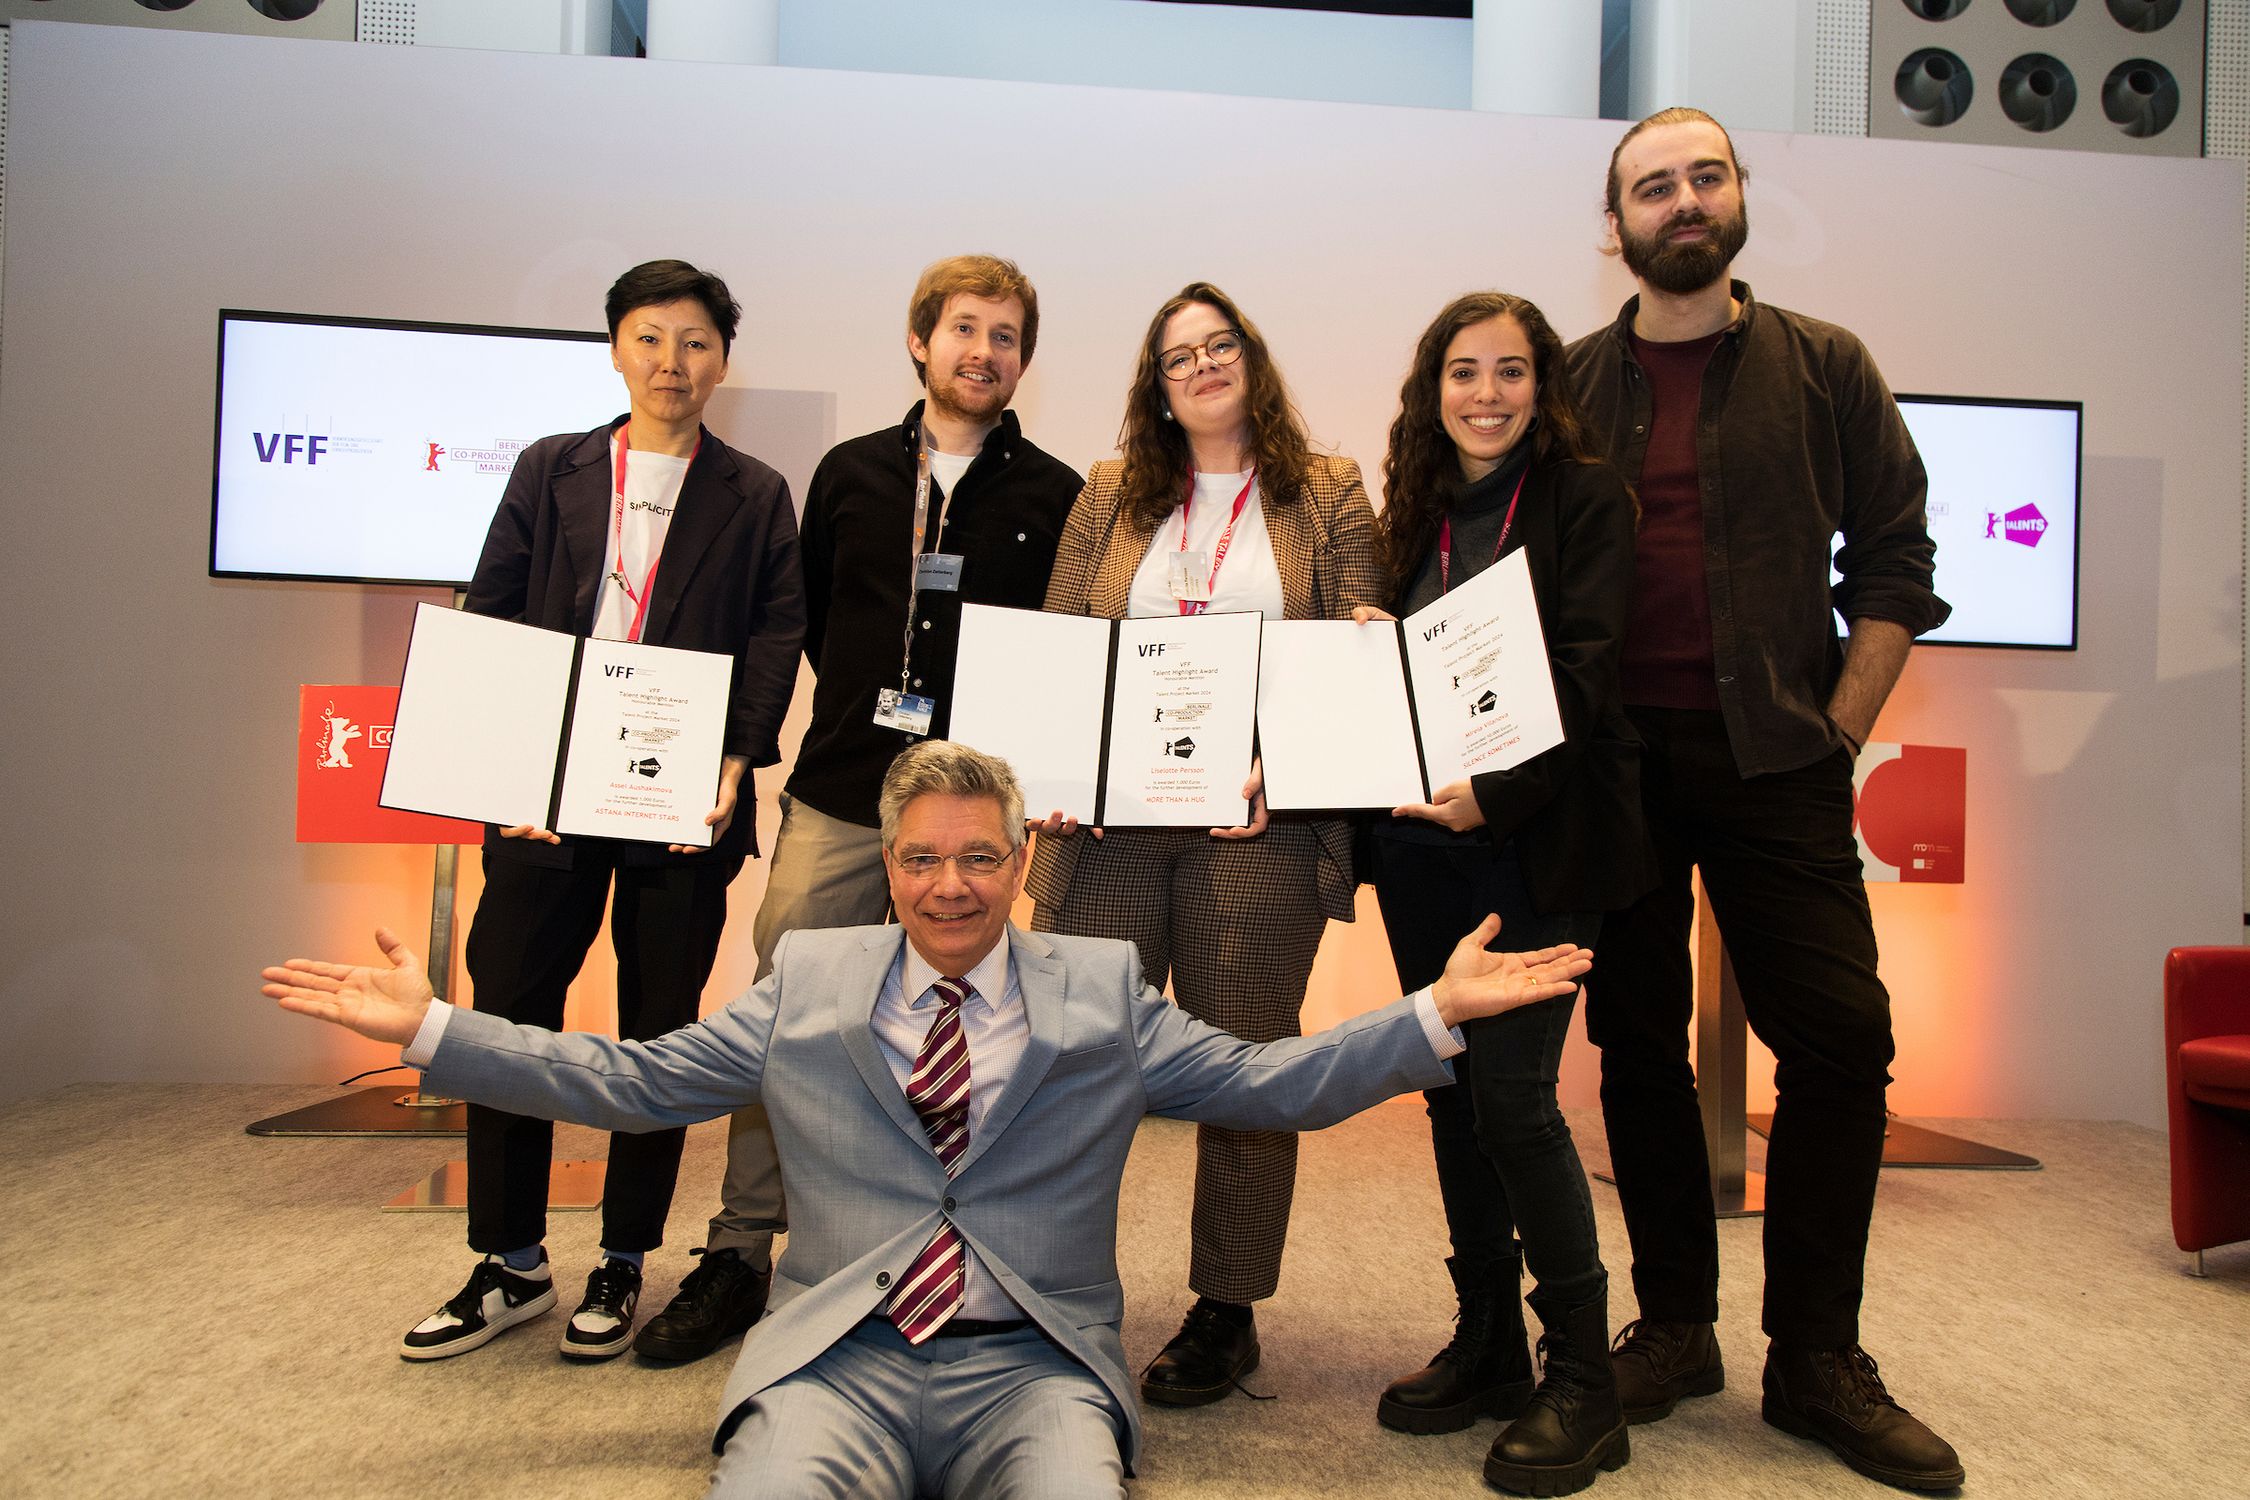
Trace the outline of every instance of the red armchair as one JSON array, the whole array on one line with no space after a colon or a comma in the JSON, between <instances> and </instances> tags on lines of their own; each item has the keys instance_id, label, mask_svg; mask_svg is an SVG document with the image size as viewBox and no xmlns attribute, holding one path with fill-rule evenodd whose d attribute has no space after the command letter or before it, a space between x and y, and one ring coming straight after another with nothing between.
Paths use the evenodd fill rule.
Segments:
<instances>
[{"instance_id":1,"label":"red armchair","mask_svg":"<svg viewBox=\"0 0 2250 1500\"><path fill-rule=\"evenodd\" d=\"M2194 1274L2203 1274L2202 1251L2211 1247L2250 1239L2250 947L2182 947L2171 950L2166 960L2164 995L2165 1041L2170 1133L2172 1219L2177 1245L2192 1255Z\"/></svg>"}]
</instances>

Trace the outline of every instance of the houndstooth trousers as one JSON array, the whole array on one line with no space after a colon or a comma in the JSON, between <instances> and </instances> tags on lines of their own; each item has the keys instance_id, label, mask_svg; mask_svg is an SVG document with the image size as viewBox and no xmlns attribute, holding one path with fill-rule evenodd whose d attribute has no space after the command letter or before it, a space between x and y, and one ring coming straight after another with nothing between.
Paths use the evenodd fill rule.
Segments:
<instances>
[{"instance_id":1,"label":"houndstooth trousers","mask_svg":"<svg viewBox=\"0 0 2250 1500\"><path fill-rule=\"evenodd\" d=\"M1256 839L1215 839L1202 829L1126 828L1108 830L1098 841L1082 833L1066 893L1055 904L1035 903L1033 927L1051 933L1129 939L1137 945L1147 983L1161 989L1169 976L1179 1007L1198 1019L1251 1042L1298 1035L1305 989L1327 920L1317 905L1317 843L1309 825L1277 821ZM1240 1131L1205 1125L1198 1128L1189 1283L1197 1294L1240 1304L1265 1299L1275 1292L1294 1191L1298 1138L1291 1132Z\"/></svg>"}]
</instances>

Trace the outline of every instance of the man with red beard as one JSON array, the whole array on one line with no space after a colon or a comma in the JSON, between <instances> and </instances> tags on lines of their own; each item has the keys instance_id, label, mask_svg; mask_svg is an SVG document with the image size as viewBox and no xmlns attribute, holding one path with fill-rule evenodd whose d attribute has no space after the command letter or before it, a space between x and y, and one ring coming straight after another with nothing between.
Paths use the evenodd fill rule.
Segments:
<instances>
[{"instance_id":1,"label":"man with red beard","mask_svg":"<svg viewBox=\"0 0 2250 1500\"><path fill-rule=\"evenodd\" d=\"M1853 830L1853 763L1918 634L1944 621L1949 607L1933 593L1924 467L1872 358L1847 330L1758 302L1728 270L1748 238L1743 174L1724 128L1703 112L1675 107L1634 125L1614 150L1607 183L1607 230L1641 288L1612 325L1571 345L1566 358L1597 448L1636 482L1643 512L1622 674L1628 708L1644 744L1643 797L1663 879L1655 892L1605 923L1599 972L1588 988L1588 1034L1602 1049L1604 1119L1630 1238L1639 1317L1621 1332L1613 1354L1620 1401L1634 1423L1666 1417L1680 1399L1721 1390L1716 1225L1687 1036L1692 1007L1690 870L1698 867L1727 941L1751 1026L1775 1054L1777 1099L1766 1174L1763 1416L1776 1427L1824 1442L1856 1470L1907 1489L1950 1489L1965 1477L1955 1450L1891 1399L1858 1338L1865 1255L1882 1148L1893 1035ZM1840 583L1830 586L1830 540L1841 530ZM1849 645L1838 640L1832 609L1849 623Z\"/></svg>"},{"instance_id":2,"label":"man with red beard","mask_svg":"<svg viewBox=\"0 0 2250 1500\"><path fill-rule=\"evenodd\" d=\"M883 777L898 752L922 739L946 736L961 602L1040 609L1063 522L1082 484L1079 474L1024 439L1009 404L1038 339L1037 292L1015 263L985 254L944 258L923 271L910 301L905 345L927 394L897 424L842 443L825 455L809 486L800 532L807 612L804 651L816 674L811 721L781 799L782 821L753 931L763 980L782 937L795 929L881 923L890 907L877 810ZM780 1172L765 1111L756 1105L732 1117L722 1200L701 1259L670 1304L641 1330L634 1348L655 1359L697 1359L750 1327L767 1303L773 1236L787 1227Z\"/></svg>"}]
</instances>

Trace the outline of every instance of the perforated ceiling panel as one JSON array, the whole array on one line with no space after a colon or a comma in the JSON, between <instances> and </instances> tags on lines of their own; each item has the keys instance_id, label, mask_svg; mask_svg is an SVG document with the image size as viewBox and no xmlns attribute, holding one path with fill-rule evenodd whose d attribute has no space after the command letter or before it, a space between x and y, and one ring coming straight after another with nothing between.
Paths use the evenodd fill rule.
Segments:
<instances>
[{"instance_id":1,"label":"perforated ceiling panel","mask_svg":"<svg viewBox=\"0 0 2250 1500\"><path fill-rule=\"evenodd\" d=\"M1870 0L1815 0L1811 131L1823 135L1860 136L1867 134Z\"/></svg>"},{"instance_id":2,"label":"perforated ceiling panel","mask_svg":"<svg viewBox=\"0 0 2250 1500\"><path fill-rule=\"evenodd\" d=\"M2152 155L2195 156L2203 150L2206 0L1871 0L1867 133L1877 137L1942 140Z\"/></svg>"},{"instance_id":3,"label":"perforated ceiling panel","mask_svg":"<svg viewBox=\"0 0 2250 1500\"><path fill-rule=\"evenodd\" d=\"M327 40L353 40L356 8L354 0L0 0L0 21L47 20L237 34L308 37Z\"/></svg>"},{"instance_id":4,"label":"perforated ceiling panel","mask_svg":"<svg viewBox=\"0 0 2250 1500\"><path fill-rule=\"evenodd\" d=\"M358 11L358 38L361 42L412 45L416 43L416 0L360 0Z\"/></svg>"}]
</instances>

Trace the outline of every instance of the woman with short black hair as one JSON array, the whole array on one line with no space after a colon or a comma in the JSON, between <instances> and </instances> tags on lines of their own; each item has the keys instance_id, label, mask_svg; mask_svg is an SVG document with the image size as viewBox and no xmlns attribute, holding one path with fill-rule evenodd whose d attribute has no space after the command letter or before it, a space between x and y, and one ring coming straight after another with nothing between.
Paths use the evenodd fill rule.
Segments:
<instances>
[{"instance_id":1,"label":"woman with short black hair","mask_svg":"<svg viewBox=\"0 0 2250 1500\"><path fill-rule=\"evenodd\" d=\"M719 277L676 259L636 265L614 283L605 302L614 364L626 384L630 411L590 432L542 438L519 454L465 599L469 611L570 633L726 654L734 666L708 849L570 837L527 826L486 830L483 890L464 950L477 1009L530 1025L560 1027L567 993L607 913L617 960L617 1028L624 1038L653 1038L696 1020L726 917L726 888L756 844L749 770L775 762L806 620L793 507L782 476L708 432L701 415L725 373L740 309ZM401 1356L420 1361L463 1353L556 1305L544 1244L552 1123L473 1105L468 1109L468 1243L481 1257L463 1290L404 1336ZM611 1135L602 1210L602 1256L560 1341L564 1356L582 1361L612 1358L629 1346L645 1254L662 1242L685 1131Z\"/></svg>"}]
</instances>

